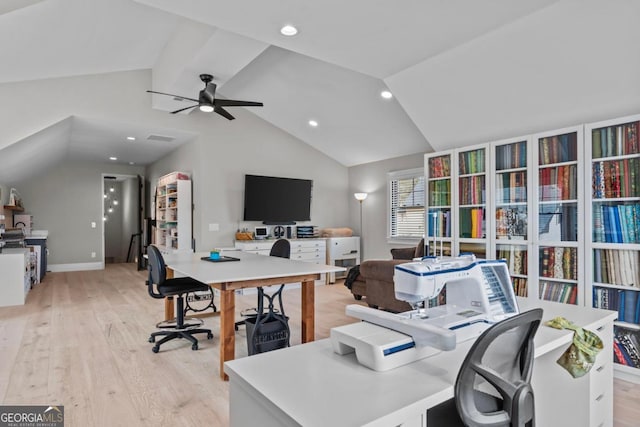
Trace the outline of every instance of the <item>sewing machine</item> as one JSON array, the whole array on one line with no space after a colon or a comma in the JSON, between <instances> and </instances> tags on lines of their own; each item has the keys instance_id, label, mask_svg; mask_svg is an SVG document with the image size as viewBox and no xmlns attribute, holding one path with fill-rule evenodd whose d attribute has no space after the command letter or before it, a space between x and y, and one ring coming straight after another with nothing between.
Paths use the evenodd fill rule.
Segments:
<instances>
[{"instance_id":1,"label":"sewing machine","mask_svg":"<svg viewBox=\"0 0 640 427\"><path fill-rule=\"evenodd\" d=\"M410 303L414 309L406 312L395 314L358 305L347 305L346 314L364 320L358 323L333 328L330 333L333 351L342 355L354 352L360 363L376 371L385 371L443 351L453 350L457 343L476 338L492 324L519 313L507 266L505 260L476 260L472 254L458 257L426 257L422 260L396 265L394 272L394 287L396 298ZM428 309L428 302L439 295L446 284L446 304Z\"/></svg>"}]
</instances>

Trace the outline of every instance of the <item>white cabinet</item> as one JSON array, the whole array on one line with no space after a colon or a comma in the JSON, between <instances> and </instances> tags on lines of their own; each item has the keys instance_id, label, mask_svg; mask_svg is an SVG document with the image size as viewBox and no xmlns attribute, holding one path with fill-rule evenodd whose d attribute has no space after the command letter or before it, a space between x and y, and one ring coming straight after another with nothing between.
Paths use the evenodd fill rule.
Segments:
<instances>
[{"instance_id":1,"label":"white cabinet","mask_svg":"<svg viewBox=\"0 0 640 427\"><path fill-rule=\"evenodd\" d=\"M189 175L181 172L173 172L158 179L156 191L155 210L156 218L155 243L163 253L189 252L193 251L192 242L192 190Z\"/></svg>"},{"instance_id":2,"label":"white cabinet","mask_svg":"<svg viewBox=\"0 0 640 427\"><path fill-rule=\"evenodd\" d=\"M360 255L359 251L360 245L360 237L354 236L350 237L334 237L326 239L326 263L329 265L335 265L347 268L360 264ZM335 283L336 273L330 273L328 279L328 283ZM345 276L346 272L341 275Z\"/></svg>"},{"instance_id":3,"label":"white cabinet","mask_svg":"<svg viewBox=\"0 0 640 427\"><path fill-rule=\"evenodd\" d=\"M326 264L326 240L321 238L316 239L308 238L303 239L289 239L291 247L290 259L306 262L310 262L318 264ZM245 252L249 252L261 255L269 255L271 248L276 240L246 241L235 241L235 248L239 249ZM321 280L324 281L324 276Z\"/></svg>"},{"instance_id":4,"label":"white cabinet","mask_svg":"<svg viewBox=\"0 0 640 427\"><path fill-rule=\"evenodd\" d=\"M31 252L27 249L4 249L0 255L0 287L0 306L24 305L26 297L31 287Z\"/></svg>"}]
</instances>

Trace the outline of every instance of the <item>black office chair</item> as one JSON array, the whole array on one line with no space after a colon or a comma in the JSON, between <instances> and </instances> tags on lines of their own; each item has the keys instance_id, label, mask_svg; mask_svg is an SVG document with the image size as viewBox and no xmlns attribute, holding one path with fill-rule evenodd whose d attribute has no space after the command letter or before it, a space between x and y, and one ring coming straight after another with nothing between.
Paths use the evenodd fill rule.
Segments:
<instances>
[{"instance_id":1,"label":"black office chair","mask_svg":"<svg viewBox=\"0 0 640 427\"><path fill-rule=\"evenodd\" d=\"M290 242L286 239L278 239L271 247L269 256L285 258L290 258ZM257 308L251 308L241 313L242 316L246 318L256 318L259 312ZM263 292L261 286L258 289L258 305L261 309L260 312L262 312L263 302L263 298L267 295ZM283 284L273 296L278 296L279 300L280 310L282 310L282 290L284 286ZM239 326L246 324L244 319L235 323L235 330L237 331ZM272 299L271 301L271 309L273 309ZM284 316L284 312L279 313Z\"/></svg>"},{"instance_id":2,"label":"black office chair","mask_svg":"<svg viewBox=\"0 0 640 427\"><path fill-rule=\"evenodd\" d=\"M176 297L176 318L169 323L161 322L156 325L159 329L166 328L168 329L151 333L149 342L155 343L152 349L153 353L158 353L160 345L168 341L178 338L184 338L192 342L192 350L198 350L198 341L193 335L199 333L207 333L207 339L213 339L212 330L199 328L203 323L201 319L185 318L184 311L184 294L199 291L209 291L209 286L189 277L166 279L166 266L162 255L156 246L150 244L147 248L149 277L147 283L149 293L153 298L162 299L166 297ZM164 336L156 344L155 341L157 336ZM155 285L157 292L153 291Z\"/></svg>"},{"instance_id":3,"label":"black office chair","mask_svg":"<svg viewBox=\"0 0 640 427\"><path fill-rule=\"evenodd\" d=\"M427 414L427 426L507 427L535 426L535 418L534 393L530 383L533 368L534 354L534 337L542 318L543 309L534 309L517 315L493 325L482 334L472 346L463 363L456 379L454 398L429 410Z\"/></svg>"}]
</instances>

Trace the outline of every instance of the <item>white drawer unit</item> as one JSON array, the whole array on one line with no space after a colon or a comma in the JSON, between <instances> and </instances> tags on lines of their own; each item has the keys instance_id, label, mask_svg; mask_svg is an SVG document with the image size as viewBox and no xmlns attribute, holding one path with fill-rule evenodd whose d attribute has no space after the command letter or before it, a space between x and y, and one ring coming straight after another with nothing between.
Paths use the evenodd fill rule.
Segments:
<instances>
[{"instance_id":1,"label":"white drawer unit","mask_svg":"<svg viewBox=\"0 0 640 427\"><path fill-rule=\"evenodd\" d=\"M28 293L31 287L31 257L29 249L4 249L0 255L0 270L3 274L0 274L0 306L24 305Z\"/></svg>"},{"instance_id":2,"label":"white drawer unit","mask_svg":"<svg viewBox=\"0 0 640 427\"><path fill-rule=\"evenodd\" d=\"M307 239L289 239L291 247L290 259L307 262L312 262L318 264L327 264L326 253L326 239L320 238L309 238ZM271 239L267 240L235 241L235 248L239 249L243 251L268 256L273 245L277 239ZM321 281L324 282L326 278L322 277Z\"/></svg>"},{"instance_id":3,"label":"white drawer unit","mask_svg":"<svg viewBox=\"0 0 640 427\"><path fill-rule=\"evenodd\" d=\"M348 272L349 268L360 264L360 238L355 236L351 237L334 237L326 239L326 252L327 264L334 265L347 268ZM336 273L329 273L329 283L335 283ZM342 273L342 277L345 277L347 273Z\"/></svg>"}]
</instances>

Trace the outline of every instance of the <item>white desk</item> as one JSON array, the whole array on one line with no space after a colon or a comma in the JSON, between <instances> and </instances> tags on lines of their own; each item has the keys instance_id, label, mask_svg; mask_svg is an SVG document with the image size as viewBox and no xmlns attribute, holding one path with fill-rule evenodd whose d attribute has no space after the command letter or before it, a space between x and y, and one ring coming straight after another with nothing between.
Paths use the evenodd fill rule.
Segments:
<instances>
[{"instance_id":1,"label":"white desk","mask_svg":"<svg viewBox=\"0 0 640 427\"><path fill-rule=\"evenodd\" d=\"M358 364L353 354L342 356L333 353L330 341L326 339L315 342L240 359L225 363L225 369L230 379L230 418L232 427L258 424L262 427L303 426L426 426L426 410L453 397L453 386L460 366L471 345L471 341L460 344L456 350L439 354L390 371L376 372ZM603 340L605 348L598 356L596 364L587 376L574 380L556 361L569 345L572 337L572 331L557 330L541 325L536 336L536 358L532 382L536 398L536 424L544 427L565 426L612 426L612 328L616 313L559 304L518 299L522 312L537 306L544 308L543 322L560 315L588 329L596 331Z\"/></svg>"},{"instance_id":2,"label":"white desk","mask_svg":"<svg viewBox=\"0 0 640 427\"><path fill-rule=\"evenodd\" d=\"M171 254L164 257L166 265L170 271L169 276L177 275L188 276L207 284L220 291L219 311L220 315L220 377L227 380L223 366L224 362L235 359L235 289L301 282L302 286L301 293L302 343L314 341L314 310L315 280L319 279L321 274L345 270L339 267L322 265L276 257L271 257L238 251L231 251L220 254L237 258L241 261L219 262L215 263L202 260L199 258L209 255L204 253ZM165 318L173 318L173 302L165 298Z\"/></svg>"}]
</instances>

